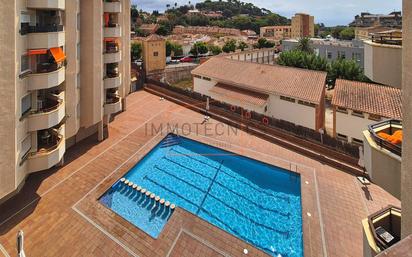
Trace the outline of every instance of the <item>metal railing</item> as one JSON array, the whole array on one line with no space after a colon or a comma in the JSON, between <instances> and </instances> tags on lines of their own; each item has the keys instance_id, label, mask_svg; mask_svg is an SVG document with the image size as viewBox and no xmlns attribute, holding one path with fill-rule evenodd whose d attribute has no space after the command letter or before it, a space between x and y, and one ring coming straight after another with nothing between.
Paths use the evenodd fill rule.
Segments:
<instances>
[{"instance_id":1,"label":"metal railing","mask_svg":"<svg viewBox=\"0 0 412 257\"><path fill-rule=\"evenodd\" d=\"M402 45L402 37L390 35L373 35L372 38L372 42L381 44L398 45Z\"/></svg>"},{"instance_id":2,"label":"metal railing","mask_svg":"<svg viewBox=\"0 0 412 257\"><path fill-rule=\"evenodd\" d=\"M399 126L402 127L402 121L398 120L388 120L377 123L368 126L368 129L373 139L377 144L379 146L390 151L391 152L398 155L398 156L402 156L402 149L401 145L397 145L392 143L385 139L380 137L377 133L376 130L383 127L388 126L389 134L393 134L396 130L399 130ZM398 127L393 127L396 125Z\"/></svg>"}]
</instances>

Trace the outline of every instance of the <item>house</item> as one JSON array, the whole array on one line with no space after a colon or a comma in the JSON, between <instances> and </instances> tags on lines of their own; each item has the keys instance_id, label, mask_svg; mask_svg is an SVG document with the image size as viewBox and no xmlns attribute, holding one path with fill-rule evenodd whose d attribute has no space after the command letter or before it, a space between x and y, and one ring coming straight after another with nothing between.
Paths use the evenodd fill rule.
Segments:
<instances>
[{"instance_id":1,"label":"house","mask_svg":"<svg viewBox=\"0 0 412 257\"><path fill-rule=\"evenodd\" d=\"M333 133L336 138L343 141L363 145L363 131L371 124L387 119L393 119L402 120L402 103L401 90L395 88L373 84L338 79L336 83L334 95L332 100L334 132Z\"/></svg>"},{"instance_id":2,"label":"house","mask_svg":"<svg viewBox=\"0 0 412 257\"><path fill-rule=\"evenodd\" d=\"M274 40L278 41L291 38L292 34L292 26L267 26L265 27L261 27L260 30L260 37L264 37L265 38Z\"/></svg>"},{"instance_id":3,"label":"house","mask_svg":"<svg viewBox=\"0 0 412 257\"><path fill-rule=\"evenodd\" d=\"M210 97L215 100L227 103L235 107L241 107L245 112L252 111L271 117L283 120L312 129L317 130L324 128L324 116L325 112L324 105L325 86L326 76L325 72L314 71L274 65L268 65L229 59L225 57L215 57L210 59L192 71L194 88L194 91Z\"/></svg>"},{"instance_id":4,"label":"house","mask_svg":"<svg viewBox=\"0 0 412 257\"><path fill-rule=\"evenodd\" d=\"M159 27L159 24L143 24L138 28L144 33L142 34L148 35L155 34Z\"/></svg>"}]
</instances>

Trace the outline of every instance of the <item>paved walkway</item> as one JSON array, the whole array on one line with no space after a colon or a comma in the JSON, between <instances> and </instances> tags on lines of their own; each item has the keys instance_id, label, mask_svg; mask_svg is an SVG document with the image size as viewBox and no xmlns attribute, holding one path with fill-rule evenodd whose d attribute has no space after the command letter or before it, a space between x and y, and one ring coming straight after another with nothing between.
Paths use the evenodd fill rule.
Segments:
<instances>
[{"instance_id":1,"label":"paved walkway","mask_svg":"<svg viewBox=\"0 0 412 257\"><path fill-rule=\"evenodd\" d=\"M218 133L212 128L217 128L216 122L212 120L208 126L197 126L204 118L199 114L167 101L161 101L154 95L141 91L128 96L127 111L117 116L109 126L109 138L98 144L92 137L67 151L65 167L31 175L20 193L0 207L0 243L12 256L16 256L15 239L18 230L23 229L26 237L25 248L27 256L221 256L243 256L243 249L248 247L250 256L266 256L266 254L190 214L180 209L175 212L158 239L154 240L98 203L95 199L150 150L164 135L150 132L151 124L157 127L169 124L180 124L181 130L192 130L188 137L298 172L302 177L302 204L305 256L362 256L362 236L361 219L389 204L400 205L399 201L395 199L374 184L364 189L354 176L330 167L301 155L242 132L232 133ZM232 131L228 126L223 125L218 127Z\"/></svg>"}]
</instances>

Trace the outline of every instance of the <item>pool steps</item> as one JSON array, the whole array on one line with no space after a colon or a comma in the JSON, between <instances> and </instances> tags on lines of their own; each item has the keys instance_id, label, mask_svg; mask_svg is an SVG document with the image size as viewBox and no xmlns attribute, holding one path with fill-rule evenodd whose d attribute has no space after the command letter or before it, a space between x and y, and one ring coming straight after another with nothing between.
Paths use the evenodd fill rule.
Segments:
<instances>
[{"instance_id":1,"label":"pool steps","mask_svg":"<svg viewBox=\"0 0 412 257\"><path fill-rule=\"evenodd\" d=\"M180 140L179 136L173 134L169 134L162 142L161 144L161 148L164 148L176 145L179 145L181 140Z\"/></svg>"},{"instance_id":2,"label":"pool steps","mask_svg":"<svg viewBox=\"0 0 412 257\"><path fill-rule=\"evenodd\" d=\"M122 184L123 184L139 192L152 200L153 200L160 203L160 205L164 205L172 210L174 210L176 207L177 206L169 201L167 201L154 193L153 193L142 187L130 181L125 178L122 178L119 180L121 185Z\"/></svg>"}]
</instances>

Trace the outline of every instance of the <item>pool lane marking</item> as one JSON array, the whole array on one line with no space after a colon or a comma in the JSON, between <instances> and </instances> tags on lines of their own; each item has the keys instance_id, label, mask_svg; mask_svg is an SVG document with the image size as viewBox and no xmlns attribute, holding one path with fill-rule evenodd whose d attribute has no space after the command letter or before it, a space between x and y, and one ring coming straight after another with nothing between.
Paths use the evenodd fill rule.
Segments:
<instances>
[{"instance_id":1,"label":"pool lane marking","mask_svg":"<svg viewBox=\"0 0 412 257\"><path fill-rule=\"evenodd\" d=\"M139 126L123 137L119 139L119 140L96 156L91 159L79 168L73 172L68 176L54 185L39 196L30 202L22 208L0 223L0 227L11 219L18 214L34 203L53 190L61 184L73 176L77 173L82 169L101 156L132 134L136 131L144 126L150 121L151 121L164 112L168 108L165 108L157 113L151 118L141 125Z\"/></svg>"},{"instance_id":2,"label":"pool lane marking","mask_svg":"<svg viewBox=\"0 0 412 257\"><path fill-rule=\"evenodd\" d=\"M198 209L196 213L197 216L198 214L203 207L202 207L206 199L210 192L211 188L213 185L218 175L223 163L223 159L220 163L220 165L218 169L217 169L215 174L206 192L205 193L205 194Z\"/></svg>"}]
</instances>

